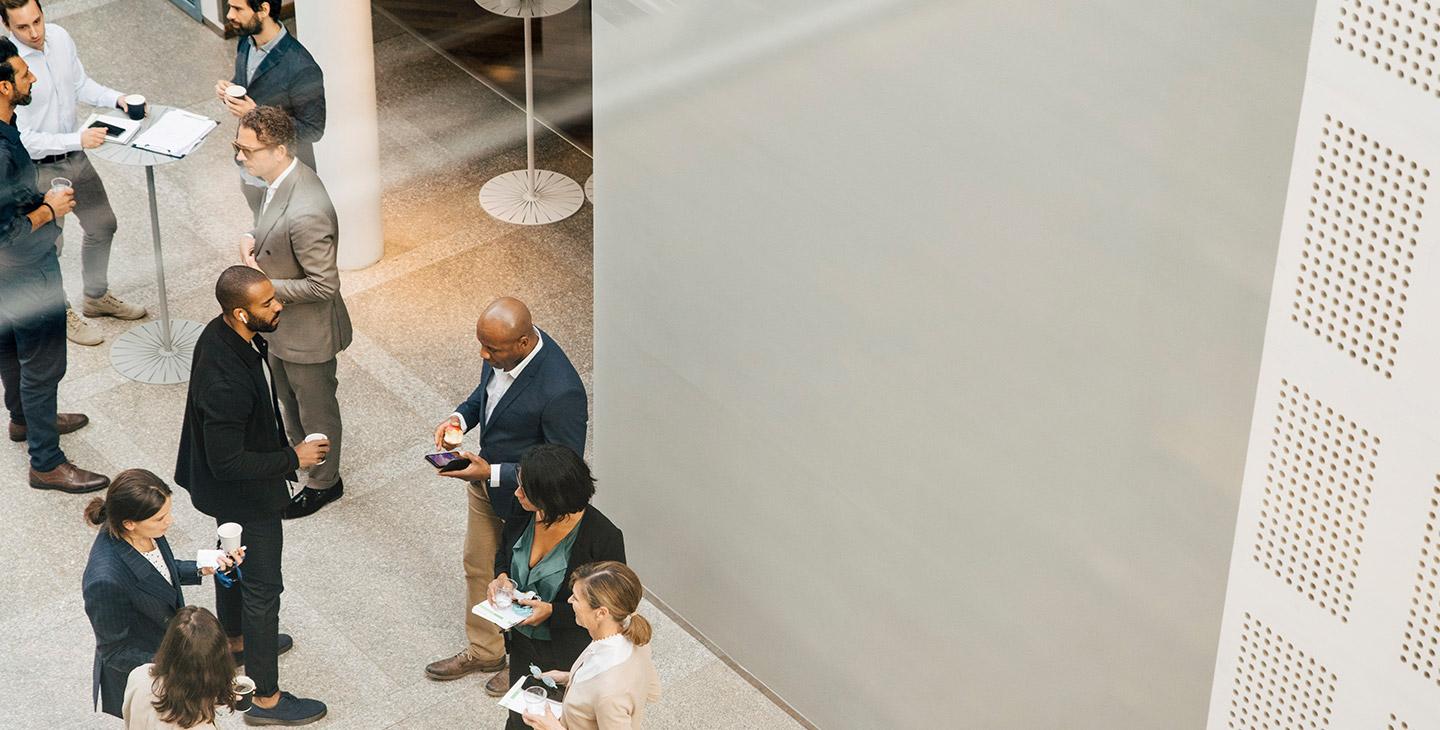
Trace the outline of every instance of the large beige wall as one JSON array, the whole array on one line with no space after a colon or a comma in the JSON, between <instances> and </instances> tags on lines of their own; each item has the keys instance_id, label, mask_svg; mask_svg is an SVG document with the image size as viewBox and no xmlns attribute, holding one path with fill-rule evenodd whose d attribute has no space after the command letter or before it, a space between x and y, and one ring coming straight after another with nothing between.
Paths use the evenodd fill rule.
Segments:
<instances>
[{"instance_id":1,"label":"large beige wall","mask_svg":"<svg viewBox=\"0 0 1440 730\"><path fill-rule=\"evenodd\" d=\"M630 555L650 588L820 727L1197 727L1204 721L1264 323L1314 5L1303 0L1124 0L1054 3L609 0L595 3L596 209L595 451L603 505L626 531ZM895 704L900 687L918 694Z\"/></svg>"}]
</instances>

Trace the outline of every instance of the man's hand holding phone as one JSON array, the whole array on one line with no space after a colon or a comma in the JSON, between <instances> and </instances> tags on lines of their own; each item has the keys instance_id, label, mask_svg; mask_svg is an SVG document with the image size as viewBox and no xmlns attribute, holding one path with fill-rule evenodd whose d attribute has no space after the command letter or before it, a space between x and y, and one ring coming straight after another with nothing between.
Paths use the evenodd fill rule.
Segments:
<instances>
[{"instance_id":1,"label":"man's hand holding phone","mask_svg":"<svg viewBox=\"0 0 1440 730\"><path fill-rule=\"evenodd\" d=\"M490 464L479 456L468 451L456 450L457 461L461 459L470 462L464 468L444 469L438 472L442 476L472 481L481 481L488 480L490 476Z\"/></svg>"}]
</instances>

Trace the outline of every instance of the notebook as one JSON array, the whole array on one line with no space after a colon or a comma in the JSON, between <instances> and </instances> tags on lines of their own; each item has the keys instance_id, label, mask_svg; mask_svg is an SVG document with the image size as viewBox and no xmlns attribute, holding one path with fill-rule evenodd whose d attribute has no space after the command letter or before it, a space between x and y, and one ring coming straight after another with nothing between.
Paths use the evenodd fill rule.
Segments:
<instances>
[{"instance_id":1,"label":"notebook","mask_svg":"<svg viewBox=\"0 0 1440 730\"><path fill-rule=\"evenodd\" d=\"M218 122L207 117L178 109L173 109L168 111L148 129L141 133L133 143L133 147L173 157L183 158L196 148L213 129L218 126Z\"/></svg>"}]
</instances>

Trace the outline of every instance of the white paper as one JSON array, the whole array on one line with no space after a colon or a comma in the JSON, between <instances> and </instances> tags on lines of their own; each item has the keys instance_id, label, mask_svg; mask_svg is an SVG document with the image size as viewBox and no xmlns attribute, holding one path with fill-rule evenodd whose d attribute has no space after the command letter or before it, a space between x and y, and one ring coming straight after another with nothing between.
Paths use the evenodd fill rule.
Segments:
<instances>
[{"instance_id":1,"label":"white paper","mask_svg":"<svg viewBox=\"0 0 1440 730\"><path fill-rule=\"evenodd\" d=\"M504 708L524 714L527 710L523 696L525 678L523 677L515 683L498 702ZM559 702L547 699L546 707L556 719L563 717L563 705Z\"/></svg>"},{"instance_id":2,"label":"white paper","mask_svg":"<svg viewBox=\"0 0 1440 730\"><path fill-rule=\"evenodd\" d=\"M503 630L507 630L529 617L530 614L519 614L514 610L518 607L522 607L517 603L513 603L508 607L502 610L497 608L487 599L472 607L472 613L498 625ZM517 598L534 598L533 592L526 594L517 594Z\"/></svg>"},{"instance_id":3,"label":"white paper","mask_svg":"<svg viewBox=\"0 0 1440 730\"><path fill-rule=\"evenodd\" d=\"M219 569L220 565L219 560L225 553L221 550L208 550L202 549L197 551L196 556L197 567L202 569L207 568Z\"/></svg>"},{"instance_id":4,"label":"white paper","mask_svg":"<svg viewBox=\"0 0 1440 730\"><path fill-rule=\"evenodd\" d=\"M219 123L212 119L183 110L172 109L165 114L135 140L134 147L177 157L183 157L193 151Z\"/></svg>"}]
</instances>

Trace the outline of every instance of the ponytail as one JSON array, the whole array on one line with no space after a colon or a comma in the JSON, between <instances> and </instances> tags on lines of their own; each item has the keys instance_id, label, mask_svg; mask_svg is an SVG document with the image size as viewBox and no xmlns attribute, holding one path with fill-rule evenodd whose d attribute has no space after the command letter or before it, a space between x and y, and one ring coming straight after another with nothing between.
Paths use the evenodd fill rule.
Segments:
<instances>
[{"instance_id":1,"label":"ponytail","mask_svg":"<svg viewBox=\"0 0 1440 730\"><path fill-rule=\"evenodd\" d=\"M621 623L622 627L621 634L636 646L643 646L649 643L652 637L652 626L645 617L637 613L632 613L624 618Z\"/></svg>"},{"instance_id":2,"label":"ponytail","mask_svg":"<svg viewBox=\"0 0 1440 730\"><path fill-rule=\"evenodd\" d=\"M93 526L98 526L104 524L106 520L105 498L101 497L95 497L89 502L84 511L84 518L87 523Z\"/></svg>"}]
</instances>

